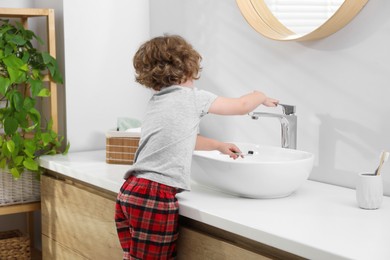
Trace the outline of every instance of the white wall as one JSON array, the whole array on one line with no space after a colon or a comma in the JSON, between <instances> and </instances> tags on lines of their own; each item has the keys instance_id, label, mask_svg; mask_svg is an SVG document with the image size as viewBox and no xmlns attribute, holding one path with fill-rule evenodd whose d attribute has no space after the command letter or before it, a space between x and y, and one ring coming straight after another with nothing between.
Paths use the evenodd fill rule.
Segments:
<instances>
[{"instance_id":1,"label":"white wall","mask_svg":"<svg viewBox=\"0 0 390 260\"><path fill-rule=\"evenodd\" d=\"M64 26L66 90L67 136L71 144L71 151L105 149L105 133L112 128L116 128L117 117L124 117L141 118L148 98L150 94L147 90L137 85L134 81L134 72L132 64L132 57L139 45L149 38L149 1L141 0L118 0L114 1L104 0L84 0L82 1L64 1Z\"/></svg>"},{"instance_id":2,"label":"white wall","mask_svg":"<svg viewBox=\"0 0 390 260\"><path fill-rule=\"evenodd\" d=\"M60 133L65 135L67 127L67 138L71 143L71 151L99 149L105 149L105 138L104 134L107 130L116 126L116 118L122 116L140 118L143 113L145 105L150 93L134 83L132 64L131 60L136 48L144 41L149 38L149 1L141 0L134 0L130 1L122 0L111 1L107 0L86 0L79 2L72 1L30 0L0 0L0 7L21 8L55 8L57 59L65 80L65 88L59 87L59 117ZM23 213L4 216L0 216L0 230L6 230L15 229L26 230L26 219ZM31 25L41 38L45 39L46 34L43 21L33 21ZM37 211L35 220L36 232L36 246L40 249L40 215ZM65 111L65 99L66 103L66 114Z\"/></svg>"},{"instance_id":3,"label":"white wall","mask_svg":"<svg viewBox=\"0 0 390 260\"><path fill-rule=\"evenodd\" d=\"M356 173L364 171L374 171L379 161L379 155L382 149L390 150L390 82L389 78L390 72L390 1L384 0L370 1L350 24L332 36L318 41L302 43L272 41L256 33L246 22L242 16L234 0L150 0L151 12L151 35L156 36L164 33L179 34L188 39L203 56L203 72L197 86L220 95L231 96L238 96L255 89L261 90L284 103L296 105L298 117L298 148L312 152L317 156L311 179L351 187L355 186ZM278 122L269 118L258 121L252 121L247 117L221 117L210 115L202 121L202 133L211 137L232 141L248 141L263 144L279 145L280 133ZM386 195L390 195L390 166L383 168Z\"/></svg>"},{"instance_id":4,"label":"white wall","mask_svg":"<svg viewBox=\"0 0 390 260\"><path fill-rule=\"evenodd\" d=\"M33 7L33 3L31 1L27 0L21 0L17 1L13 0L0 0L0 7L5 8L26 8Z\"/></svg>"}]
</instances>

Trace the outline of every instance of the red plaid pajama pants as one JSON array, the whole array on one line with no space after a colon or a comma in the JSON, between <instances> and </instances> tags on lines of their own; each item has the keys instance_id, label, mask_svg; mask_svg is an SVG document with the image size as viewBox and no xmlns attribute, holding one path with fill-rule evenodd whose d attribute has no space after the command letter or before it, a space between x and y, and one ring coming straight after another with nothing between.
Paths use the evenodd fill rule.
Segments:
<instances>
[{"instance_id":1,"label":"red plaid pajama pants","mask_svg":"<svg viewBox=\"0 0 390 260\"><path fill-rule=\"evenodd\" d=\"M172 187L148 180L131 176L125 182L121 188L117 198L116 205L115 220L119 239L124 253L123 259L140 259L144 260L155 259L174 259L176 256L176 241L178 237L178 202L176 198L177 189Z\"/></svg>"}]
</instances>

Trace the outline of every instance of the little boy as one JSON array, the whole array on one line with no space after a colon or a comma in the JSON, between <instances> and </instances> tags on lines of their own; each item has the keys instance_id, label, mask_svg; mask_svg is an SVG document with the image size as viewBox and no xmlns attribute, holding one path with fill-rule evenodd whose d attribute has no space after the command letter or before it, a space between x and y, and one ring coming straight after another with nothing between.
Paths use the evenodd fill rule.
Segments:
<instances>
[{"instance_id":1,"label":"little boy","mask_svg":"<svg viewBox=\"0 0 390 260\"><path fill-rule=\"evenodd\" d=\"M233 144L221 142L198 135L199 120L208 113L223 115L243 115L250 112L260 105L271 106L276 106L278 101L268 97L261 92L255 91L238 98L219 97L209 92L193 88L193 81L199 78L201 57L195 49L180 36L160 36L152 39L143 44L135 54L133 62L136 74L136 81L148 88L156 91L149 101L143 122L140 143L135 158L135 162L124 176L125 181L117 197L115 218L119 239L124 252L123 259L176 259L176 241L178 237L178 221L179 205L175 196L178 192L190 190L190 172L193 150L217 150L236 160L240 151L238 147Z\"/></svg>"}]
</instances>

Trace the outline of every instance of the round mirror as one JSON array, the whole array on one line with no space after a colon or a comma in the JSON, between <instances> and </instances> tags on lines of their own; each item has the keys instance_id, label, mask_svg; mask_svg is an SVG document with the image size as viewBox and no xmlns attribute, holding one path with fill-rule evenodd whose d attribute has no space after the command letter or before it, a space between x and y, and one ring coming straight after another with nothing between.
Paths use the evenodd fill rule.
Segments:
<instances>
[{"instance_id":1,"label":"round mirror","mask_svg":"<svg viewBox=\"0 0 390 260\"><path fill-rule=\"evenodd\" d=\"M278 40L287 40L306 41L319 39L334 33L343 27L356 16L357 13L361 10L368 0L269 0L236 0L242 14L249 24L259 33L271 39Z\"/></svg>"}]
</instances>

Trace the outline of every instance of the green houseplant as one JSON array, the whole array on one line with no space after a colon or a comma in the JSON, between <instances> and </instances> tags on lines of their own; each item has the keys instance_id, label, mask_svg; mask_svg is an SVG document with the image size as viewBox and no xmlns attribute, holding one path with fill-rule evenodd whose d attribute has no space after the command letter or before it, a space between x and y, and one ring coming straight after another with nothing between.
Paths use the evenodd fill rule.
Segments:
<instances>
[{"instance_id":1,"label":"green houseplant","mask_svg":"<svg viewBox=\"0 0 390 260\"><path fill-rule=\"evenodd\" d=\"M63 142L63 137L59 137L56 132L52 130L52 123L50 119L45 121L41 118L41 114L36 107L38 100L46 98L50 96L50 91L45 86L44 80L45 74L49 74L52 80L58 83L62 83L62 77L58 69L57 61L48 53L41 51L34 47L33 43L44 45L42 40L31 31L26 29L19 23L12 24L7 20L0 20L0 100L1 104L0 111L0 130L4 131L0 135L0 168L12 174L15 179L20 178L21 174L26 170L38 173L38 177L41 170L38 164L37 159L42 155L59 153ZM69 147L69 143L65 149L64 153L66 153Z\"/></svg>"}]
</instances>

